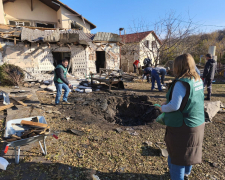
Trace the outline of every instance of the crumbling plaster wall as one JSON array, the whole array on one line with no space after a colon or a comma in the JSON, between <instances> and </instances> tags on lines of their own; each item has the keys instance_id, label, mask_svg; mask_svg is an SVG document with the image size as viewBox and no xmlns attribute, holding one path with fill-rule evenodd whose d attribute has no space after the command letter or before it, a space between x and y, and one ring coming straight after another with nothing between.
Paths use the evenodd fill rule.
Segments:
<instances>
[{"instance_id":1,"label":"crumbling plaster wall","mask_svg":"<svg viewBox=\"0 0 225 180\"><path fill-rule=\"evenodd\" d=\"M14 45L14 43L10 42L1 42L1 45L3 49L3 53L2 54L3 56L1 64L6 63L17 65L26 71L26 79L33 79L33 76L41 76L41 72L46 71L50 71L54 70L53 61L53 57L51 52L51 48L50 48L46 45L40 46L38 47L36 43L34 44L25 44L21 42Z\"/></svg>"}]
</instances>

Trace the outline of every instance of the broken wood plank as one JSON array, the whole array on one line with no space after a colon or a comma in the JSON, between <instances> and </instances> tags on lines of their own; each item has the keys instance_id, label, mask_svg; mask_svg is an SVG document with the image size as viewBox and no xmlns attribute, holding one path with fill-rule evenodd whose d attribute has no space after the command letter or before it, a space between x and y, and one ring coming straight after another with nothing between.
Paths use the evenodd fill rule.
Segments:
<instances>
[{"instance_id":1,"label":"broken wood plank","mask_svg":"<svg viewBox=\"0 0 225 180\"><path fill-rule=\"evenodd\" d=\"M14 106L14 105L15 104L11 103L8 105L4 106L0 106L0 111L5 110Z\"/></svg>"},{"instance_id":2,"label":"broken wood plank","mask_svg":"<svg viewBox=\"0 0 225 180\"><path fill-rule=\"evenodd\" d=\"M29 121L22 120L21 123L23 125L32 126L42 128L48 128L50 127L46 124L40 123Z\"/></svg>"},{"instance_id":3,"label":"broken wood plank","mask_svg":"<svg viewBox=\"0 0 225 180\"><path fill-rule=\"evenodd\" d=\"M22 102L23 101L18 100L14 97L10 96L10 98L11 98L18 103L26 107L28 105Z\"/></svg>"},{"instance_id":4,"label":"broken wood plank","mask_svg":"<svg viewBox=\"0 0 225 180\"><path fill-rule=\"evenodd\" d=\"M16 45L16 37L14 37L14 45Z\"/></svg>"}]
</instances>

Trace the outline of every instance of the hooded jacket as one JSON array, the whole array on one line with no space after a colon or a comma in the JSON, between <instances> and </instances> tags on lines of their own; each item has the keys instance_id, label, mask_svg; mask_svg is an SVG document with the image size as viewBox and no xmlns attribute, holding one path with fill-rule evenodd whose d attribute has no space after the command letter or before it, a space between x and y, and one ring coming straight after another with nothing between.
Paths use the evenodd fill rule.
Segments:
<instances>
[{"instance_id":1,"label":"hooded jacket","mask_svg":"<svg viewBox=\"0 0 225 180\"><path fill-rule=\"evenodd\" d=\"M203 74L203 78L211 79L215 79L214 78L216 67L216 61L212 59L209 59L206 64L204 70Z\"/></svg>"}]
</instances>

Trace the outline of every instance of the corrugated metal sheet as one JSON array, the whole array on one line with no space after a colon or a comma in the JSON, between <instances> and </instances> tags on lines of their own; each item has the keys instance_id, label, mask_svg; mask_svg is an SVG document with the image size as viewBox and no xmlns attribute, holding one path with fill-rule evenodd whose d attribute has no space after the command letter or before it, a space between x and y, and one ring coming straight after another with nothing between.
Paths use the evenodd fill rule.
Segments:
<instances>
[{"instance_id":1,"label":"corrugated metal sheet","mask_svg":"<svg viewBox=\"0 0 225 180\"><path fill-rule=\"evenodd\" d=\"M78 34L79 36L79 41L82 41L91 42L91 39L87 37L87 35L81 30L74 30L70 29L66 30L58 30L60 29L52 30L43 30L24 28L23 26L21 34L21 40L24 41L26 40L30 42L42 41L45 42L59 42L62 37L68 37L68 42L69 44L71 40L69 37L73 37L74 41L75 42L77 38L75 38L77 37L69 34ZM64 38L62 42L66 43ZM67 36L68 35L70 36Z\"/></svg>"},{"instance_id":2,"label":"corrugated metal sheet","mask_svg":"<svg viewBox=\"0 0 225 180\"><path fill-rule=\"evenodd\" d=\"M98 32L95 36L93 40L94 41L103 41L116 42L120 42L121 40L120 36L117 34L102 32Z\"/></svg>"}]
</instances>

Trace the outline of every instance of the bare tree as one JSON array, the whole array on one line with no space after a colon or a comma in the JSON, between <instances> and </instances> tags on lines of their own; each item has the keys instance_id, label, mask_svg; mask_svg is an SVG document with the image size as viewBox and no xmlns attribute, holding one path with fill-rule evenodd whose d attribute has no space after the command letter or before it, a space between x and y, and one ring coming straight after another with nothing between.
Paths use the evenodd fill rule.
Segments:
<instances>
[{"instance_id":1,"label":"bare tree","mask_svg":"<svg viewBox=\"0 0 225 180\"><path fill-rule=\"evenodd\" d=\"M156 35L155 37L156 41L152 42L150 46L146 46L146 45L143 41L142 46L145 52L147 57L150 51L151 52L154 58L154 65L156 66L164 61L168 60L171 58L175 58L173 57L186 52L191 48L193 49L197 43L197 38L191 38L191 35L195 34L197 31L198 27L194 25L193 21L190 17L186 18L182 18L181 15L177 15L175 12L171 11L161 18L156 22L150 26L148 25L143 24L144 22L145 21L141 21L136 24L133 22L134 26L130 28L131 32L142 32L148 30L152 26Z\"/></svg>"}]
</instances>

